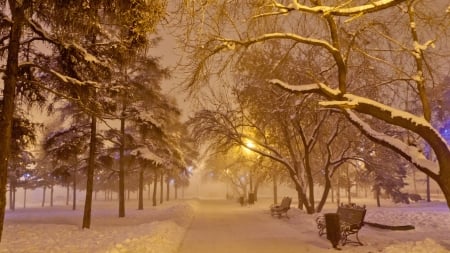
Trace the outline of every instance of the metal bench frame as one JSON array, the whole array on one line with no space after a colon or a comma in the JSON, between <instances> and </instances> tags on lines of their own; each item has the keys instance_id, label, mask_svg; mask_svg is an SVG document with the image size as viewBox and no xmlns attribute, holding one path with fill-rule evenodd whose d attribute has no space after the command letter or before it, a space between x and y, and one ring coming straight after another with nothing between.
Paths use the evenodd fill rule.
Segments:
<instances>
[{"instance_id":1,"label":"metal bench frame","mask_svg":"<svg viewBox=\"0 0 450 253\"><path fill-rule=\"evenodd\" d=\"M366 212L366 206L358 206L354 204L349 205L342 205L338 207L337 213L339 216L340 229L341 237L341 244L345 245L349 243L360 245L364 245L359 239L358 233L364 224L364 219ZM326 234L326 227L325 220L324 216L320 216L316 218L317 227L319 230L319 236ZM353 240L348 237L354 234L356 238Z\"/></svg>"},{"instance_id":2,"label":"metal bench frame","mask_svg":"<svg viewBox=\"0 0 450 253\"><path fill-rule=\"evenodd\" d=\"M284 197L281 202L280 205L273 205L270 207L271 215L274 216L278 216L280 219L283 214L288 218L289 218L287 214L287 213L290 208L290 207L292 200L290 197Z\"/></svg>"}]
</instances>

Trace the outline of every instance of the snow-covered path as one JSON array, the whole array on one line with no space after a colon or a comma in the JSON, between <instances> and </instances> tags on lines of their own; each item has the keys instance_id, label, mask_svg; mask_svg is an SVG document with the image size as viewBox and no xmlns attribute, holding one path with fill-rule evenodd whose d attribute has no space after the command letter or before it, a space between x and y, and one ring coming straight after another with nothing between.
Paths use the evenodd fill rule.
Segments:
<instances>
[{"instance_id":1,"label":"snow-covered path","mask_svg":"<svg viewBox=\"0 0 450 253\"><path fill-rule=\"evenodd\" d=\"M305 236L300 233L286 222L286 218L279 219L271 217L267 207L267 212L256 206L251 206L241 207L236 202L221 200L202 200L198 202L196 214L191 224L179 249L179 253L223 253L227 253L231 252L236 253L265 253L282 252L286 253L295 252L319 252L324 250L328 251L331 246L326 240L323 240L323 244L319 247L304 243ZM317 237L317 233L313 236Z\"/></svg>"}]
</instances>

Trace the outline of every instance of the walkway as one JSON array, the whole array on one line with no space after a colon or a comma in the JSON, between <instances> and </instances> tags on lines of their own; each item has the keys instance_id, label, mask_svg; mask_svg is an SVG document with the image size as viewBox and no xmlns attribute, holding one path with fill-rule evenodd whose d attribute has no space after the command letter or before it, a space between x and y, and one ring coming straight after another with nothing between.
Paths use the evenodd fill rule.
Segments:
<instances>
[{"instance_id":1,"label":"walkway","mask_svg":"<svg viewBox=\"0 0 450 253\"><path fill-rule=\"evenodd\" d=\"M271 217L268 211L268 205L266 210L261 206L253 206L241 207L236 202L217 200L201 200L198 205L198 209L191 225L186 234L185 238L180 247L179 253L265 253L283 252L284 253L317 252L325 250L329 247L324 240L325 245L324 248L318 248L307 243L304 236L287 223L286 219L279 219Z\"/></svg>"}]
</instances>

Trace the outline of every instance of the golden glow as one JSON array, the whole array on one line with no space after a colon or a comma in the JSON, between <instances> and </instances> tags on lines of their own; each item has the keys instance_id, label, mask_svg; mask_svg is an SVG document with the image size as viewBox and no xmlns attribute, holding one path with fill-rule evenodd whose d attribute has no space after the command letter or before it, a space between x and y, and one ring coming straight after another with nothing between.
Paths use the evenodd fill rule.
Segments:
<instances>
[{"instance_id":1,"label":"golden glow","mask_svg":"<svg viewBox=\"0 0 450 253\"><path fill-rule=\"evenodd\" d=\"M256 145L250 140L245 140L244 142L243 149L246 154L250 154L254 152L254 151L251 150L254 149L255 149Z\"/></svg>"},{"instance_id":2,"label":"golden glow","mask_svg":"<svg viewBox=\"0 0 450 253\"><path fill-rule=\"evenodd\" d=\"M247 148L251 149L255 147L255 145L252 141L248 140L245 145Z\"/></svg>"}]
</instances>

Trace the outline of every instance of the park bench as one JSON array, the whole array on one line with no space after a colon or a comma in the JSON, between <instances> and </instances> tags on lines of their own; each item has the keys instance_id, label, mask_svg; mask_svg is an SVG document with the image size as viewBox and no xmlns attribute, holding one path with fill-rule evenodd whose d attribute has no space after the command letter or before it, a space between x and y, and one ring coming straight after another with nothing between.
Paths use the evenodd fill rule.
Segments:
<instances>
[{"instance_id":1,"label":"park bench","mask_svg":"<svg viewBox=\"0 0 450 253\"><path fill-rule=\"evenodd\" d=\"M284 197L281 202L280 205L271 205L270 209L272 217L273 216L278 216L280 219L283 214L288 218L287 213L290 208L290 207L292 200L290 197Z\"/></svg>"},{"instance_id":2,"label":"park bench","mask_svg":"<svg viewBox=\"0 0 450 253\"><path fill-rule=\"evenodd\" d=\"M344 205L341 204L337 209L337 213L339 218L340 240L341 244L344 245L348 243L352 243L356 244L363 245L359 239L358 233L364 224L364 219L366 212L366 206L358 206L354 204ZM325 216L320 216L316 218L317 227L319 230L319 236L326 234ZM351 240L348 236L355 234L355 240Z\"/></svg>"}]
</instances>

